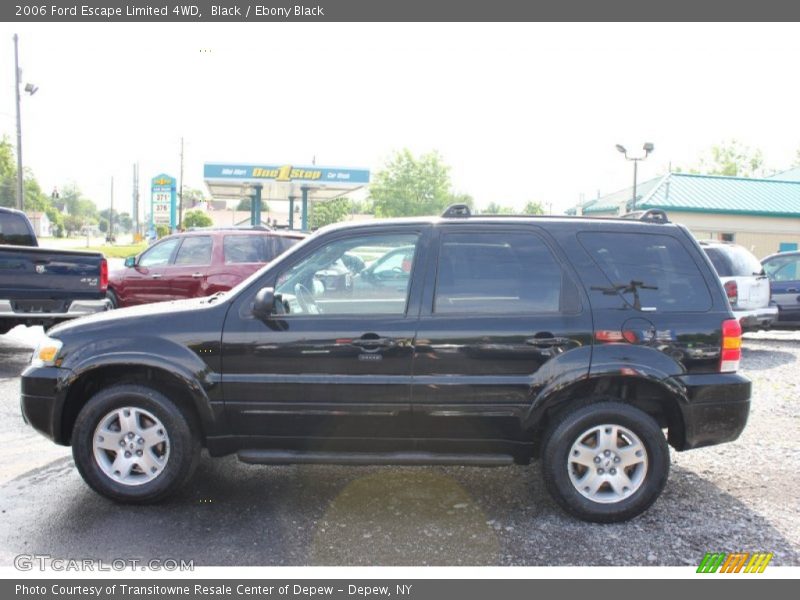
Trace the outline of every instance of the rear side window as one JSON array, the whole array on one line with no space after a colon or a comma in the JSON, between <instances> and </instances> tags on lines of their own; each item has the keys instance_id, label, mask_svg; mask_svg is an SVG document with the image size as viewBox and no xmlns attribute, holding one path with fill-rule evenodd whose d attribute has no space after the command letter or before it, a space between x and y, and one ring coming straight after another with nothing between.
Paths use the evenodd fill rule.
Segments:
<instances>
[{"instance_id":1,"label":"rear side window","mask_svg":"<svg viewBox=\"0 0 800 600\"><path fill-rule=\"evenodd\" d=\"M36 246L37 242L32 234L24 217L19 214L0 212L0 244L16 245L23 246Z\"/></svg>"},{"instance_id":2,"label":"rear side window","mask_svg":"<svg viewBox=\"0 0 800 600\"><path fill-rule=\"evenodd\" d=\"M581 244L610 282L610 286L604 290L595 290L591 293L613 293L615 288L628 304L635 306L637 296L642 309L670 312L701 312L709 310L713 303L705 281L697 265L680 241L670 236L658 234L591 232L585 232L578 235Z\"/></svg>"},{"instance_id":3,"label":"rear side window","mask_svg":"<svg viewBox=\"0 0 800 600\"><path fill-rule=\"evenodd\" d=\"M444 234L440 250L434 306L434 312L438 314L463 314L467 313L492 314L578 312L580 307L577 290L571 280L564 273L547 246L534 234L494 232L490 234L470 233Z\"/></svg>"},{"instance_id":4,"label":"rear side window","mask_svg":"<svg viewBox=\"0 0 800 600\"><path fill-rule=\"evenodd\" d=\"M266 247L267 237L259 235L226 235L223 241L224 259L226 264L247 263L260 263L268 261Z\"/></svg>"},{"instance_id":5,"label":"rear side window","mask_svg":"<svg viewBox=\"0 0 800 600\"><path fill-rule=\"evenodd\" d=\"M754 255L744 248L740 246L731 246L703 247L709 257L717 272L720 277L747 277L758 275L762 272L762 266Z\"/></svg>"}]
</instances>

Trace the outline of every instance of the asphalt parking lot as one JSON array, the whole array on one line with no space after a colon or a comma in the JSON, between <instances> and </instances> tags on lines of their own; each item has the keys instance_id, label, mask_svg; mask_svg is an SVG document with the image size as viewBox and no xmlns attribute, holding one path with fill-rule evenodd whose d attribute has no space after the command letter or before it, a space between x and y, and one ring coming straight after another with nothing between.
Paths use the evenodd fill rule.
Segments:
<instances>
[{"instance_id":1,"label":"asphalt parking lot","mask_svg":"<svg viewBox=\"0 0 800 600\"><path fill-rule=\"evenodd\" d=\"M742 371L755 382L751 419L742 437L734 443L672 455L672 469L665 493L648 512L628 523L609 525L586 524L565 515L546 494L537 465L496 468L432 467L250 466L233 458L215 459L204 457L190 487L160 506L138 507L119 506L92 493L74 469L69 449L55 446L24 425L19 413L19 374L27 362L37 331L20 328L0 341L0 565L11 565L16 554L45 554L60 558L129 559L166 558L192 560L199 565L696 565L707 551L773 551L773 565L800 565L800 505L794 484L800 471L800 332L767 332L746 336Z\"/></svg>"}]
</instances>

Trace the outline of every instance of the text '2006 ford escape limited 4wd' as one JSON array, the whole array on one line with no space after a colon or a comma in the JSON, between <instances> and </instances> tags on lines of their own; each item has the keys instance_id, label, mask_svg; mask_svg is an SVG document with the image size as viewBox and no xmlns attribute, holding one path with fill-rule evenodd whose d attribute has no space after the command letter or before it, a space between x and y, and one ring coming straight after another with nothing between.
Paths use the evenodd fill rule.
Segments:
<instances>
[{"instance_id":1,"label":"text '2006 ford escape limited 4wd'","mask_svg":"<svg viewBox=\"0 0 800 600\"><path fill-rule=\"evenodd\" d=\"M190 476L204 446L213 457L233 453L247 463L430 464L506 465L540 457L546 488L563 508L582 519L605 522L629 519L647 509L662 492L669 471L668 443L680 451L734 440L743 431L749 411L751 381L737 374L742 333L710 261L686 229L647 212L641 220L565 218L495 218L470 216L465 207L451 207L442 218L391 220L333 226L318 232L225 294L119 310L52 328L22 376L22 410L27 422L57 443L72 446L76 467L93 490L121 502L154 502L177 490ZM348 285L325 285L332 265L348 268Z\"/></svg>"}]
</instances>

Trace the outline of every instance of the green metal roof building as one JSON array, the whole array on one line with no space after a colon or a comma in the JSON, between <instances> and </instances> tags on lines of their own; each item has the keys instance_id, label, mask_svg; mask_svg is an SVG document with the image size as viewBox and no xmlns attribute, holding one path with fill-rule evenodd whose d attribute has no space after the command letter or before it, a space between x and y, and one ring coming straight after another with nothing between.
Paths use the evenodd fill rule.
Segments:
<instances>
[{"instance_id":1,"label":"green metal roof building","mask_svg":"<svg viewBox=\"0 0 800 600\"><path fill-rule=\"evenodd\" d=\"M684 223L698 239L716 239L736 242L748 248L760 258L771 253L784 250L797 249L800 244L800 169L794 169L763 179L674 173L643 182L637 186L636 209L658 208L666 211L672 221ZM569 213L600 217L623 214L632 208L632 187L583 203Z\"/></svg>"}]
</instances>

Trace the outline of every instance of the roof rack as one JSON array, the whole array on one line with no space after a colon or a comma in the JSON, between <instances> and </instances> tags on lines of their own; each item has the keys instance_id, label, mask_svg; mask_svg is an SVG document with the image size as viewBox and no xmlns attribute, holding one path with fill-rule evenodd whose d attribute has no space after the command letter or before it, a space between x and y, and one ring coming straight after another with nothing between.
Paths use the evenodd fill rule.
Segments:
<instances>
[{"instance_id":1,"label":"roof rack","mask_svg":"<svg viewBox=\"0 0 800 600\"><path fill-rule=\"evenodd\" d=\"M442 214L442 218L467 218L471 216L471 212L469 206L465 204L458 203L448 206Z\"/></svg>"},{"instance_id":2,"label":"roof rack","mask_svg":"<svg viewBox=\"0 0 800 600\"><path fill-rule=\"evenodd\" d=\"M646 209L648 210L633 211L622 215L620 218L636 220L653 223L670 223L669 219L665 211L661 209Z\"/></svg>"}]
</instances>

